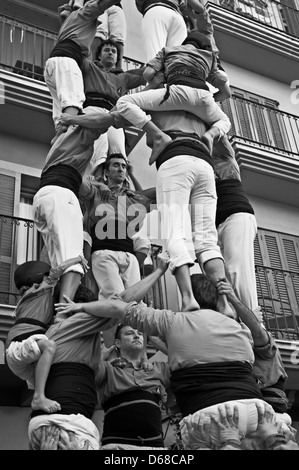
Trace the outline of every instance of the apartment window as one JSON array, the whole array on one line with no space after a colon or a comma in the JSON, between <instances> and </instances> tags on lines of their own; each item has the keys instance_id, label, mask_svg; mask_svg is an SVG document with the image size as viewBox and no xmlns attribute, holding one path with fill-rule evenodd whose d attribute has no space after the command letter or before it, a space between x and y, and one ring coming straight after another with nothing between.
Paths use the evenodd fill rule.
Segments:
<instances>
[{"instance_id":1,"label":"apartment window","mask_svg":"<svg viewBox=\"0 0 299 470\"><path fill-rule=\"evenodd\" d=\"M39 184L39 178L34 177L7 170L0 169L0 198L1 202L0 217L0 303L9 304L15 304L16 298L15 294L16 290L13 279L13 275L15 270L18 265L28 260L37 259L40 251L40 238L33 223L32 203L34 194Z\"/></svg>"},{"instance_id":2,"label":"apartment window","mask_svg":"<svg viewBox=\"0 0 299 470\"><path fill-rule=\"evenodd\" d=\"M235 135L264 145L274 147L283 150L291 150L289 141L286 137L286 124L283 120L283 113L278 109L279 103L271 99L239 89L235 87L231 87L232 93L232 97L223 101L221 104L222 109L229 117L232 125L228 134L231 136Z\"/></svg>"},{"instance_id":3,"label":"apartment window","mask_svg":"<svg viewBox=\"0 0 299 470\"><path fill-rule=\"evenodd\" d=\"M299 237L282 233L261 229L259 229L255 242L255 256L257 287L259 302L265 312L267 323L267 327L278 337L285 337L285 339L299 339L298 317L299 313Z\"/></svg>"}]
</instances>

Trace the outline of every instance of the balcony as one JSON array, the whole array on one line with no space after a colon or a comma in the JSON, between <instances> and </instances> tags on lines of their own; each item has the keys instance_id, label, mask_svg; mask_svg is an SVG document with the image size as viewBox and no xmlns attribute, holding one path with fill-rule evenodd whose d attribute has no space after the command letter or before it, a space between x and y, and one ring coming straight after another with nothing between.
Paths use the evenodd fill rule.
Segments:
<instances>
[{"instance_id":1,"label":"balcony","mask_svg":"<svg viewBox=\"0 0 299 470\"><path fill-rule=\"evenodd\" d=\"M297 38L299 37L299 11L293 7L287 4L283 1L281 2L274 0L211 0L210 3L219 5L225 9L236 13L242 16L253 20L262 25L284 32Z\"/></svg>"},{"instance_id":2,"label":"balcony","mask_svg":"<svg viewBox=\"0 0 299 470\"><path fill-rule=\"evenodd\" d=\"M278 81L289 84L297 77L299 53L299 11L285 4L276 1L252 0L212 0L205 3L213 23L216 42L220 50L220 56L222 60Z\"/></svg>"},{"instance_id":3,"label":"balcony","mask_svg":"<svg viewBox=\"0 0 299 470\"><path fill-rule=\"evenodd\" d=\"M234 93L231 98L222 102L221 107L230 119L232 125L228 135L235 151L237 160L240 166L245 183L247 192L256 196L291 205L298 207L299 178L299 117L265 104L241 97Z\"/></svg>"}]
</instances>

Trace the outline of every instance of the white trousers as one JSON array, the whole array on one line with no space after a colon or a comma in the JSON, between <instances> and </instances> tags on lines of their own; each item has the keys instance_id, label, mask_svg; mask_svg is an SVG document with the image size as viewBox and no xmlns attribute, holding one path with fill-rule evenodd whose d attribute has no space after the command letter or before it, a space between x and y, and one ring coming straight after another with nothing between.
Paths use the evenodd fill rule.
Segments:
<instances>
[{"instance_id":1,"label":"white trousers","mask_svg":"<svg viewBox=\"0 0 299 470\"><path fill-rule=\"evenodd\" d=\"M157 6L150 8L145 14L141 22L141 30L143 38L143 49L145 52L145 63L154 57L163 47L167 46L169 47L181 45L184 40L187 36L187 28L184 20L181 14L166 7L157 5Z\"/></svg>"},{"instance_id":2,"label":"white trousers","mask_svg":"<svg viewBox=\"0 0 299 470\"><path fill-rule=\"evenodd\" d=\"M243 212L230 215L224 222L219 225L217 229L218 233L218 242L225 261L225 265L226 273L230 282L234 288L241 301L249 308L254 311L258 306L258 301L256 285L254 250L254 241L257 231L256 217L252 214Z\"/></svg>"},{"instance_id":3,"label":"white trousers","mask_svg":"<svg viewBox=\"0 0 299 470\"><path fill-rule=\"evenodd\" d=\"M162 111L183 110L192 113L204 121L209 127L213 125L218 128L220 132L220 137L228 132L231 126L229 118L221 109L215 101L211 92L206 90L198 89L183 85L171 85L169 90L170 94L166 101L160 104L164 97L166 91L164 88L160 89L149 90L142 92L124 96L119 99L117 103L117 109L121 114L125 118L136 127L142 129L147 122L151 119L143 110L148 111Z\"/></svg>"},{"instance_id":4,"label":"white trousers","mask_svg":"<svg viewBox=\"0 0 299 470\"><path fill-rule=\"evenodd\" d=\"M46 336L42 334L35 334L26 339L22 341L12 341L7 350L6 351L6 360L9 367L14 374L23 380L25 380L29 389L34 390L35 366L41 355L41 351L38 345L38 340L49 340Z\"/></svg>"},{"instance_id":5,"label":"white trousers","mask_svg":"<svg viewBox=\"0 0 299 470\"><path fill-rule=\"evenodd\" d=\"M123 9L115 5L113 5L106 10L102 15L98 16L100 23L97 27L96 36L101 38L105 40L108 39L118 42L124 45L126 40L127 34L127 27L126 18Z\"/></svg>"},{"instance_id":6,"label":"white trousers","mask_svg":"<svg viewBox=\"0 0 299 470\"><path fill-rule=\"evenodd\" d=\"M263 407L265 402L259 399L243 399L241 400L232 400L220 404L224 405L225 403L230 404L233 410L234 405L238 407L239 415L239 423L238 427L240 431L245 436L257 430L258 418L256 403L260 403ZM218 406L220 403L195 412L190 416L191 422L197 423L199 418L199 414L203 413L208 416L213 415L219 418ZM219 428L212 420L210 431L210 441L206 444L210 445L212 444L217 447L220 447L221 443ZM291 419L289 415L285 413L281 414L277 413L273 409L273 415L276 415L277 421L282 421L284 426L291 425ZM182 440L185 445L188 441L188 430L183 417L180 423L180 427ZM196 435L196 431L194 431L194 440Z\"/></svg>"},{"instance_id":7,"label":"white trousers","mask_svg":"<svg viewBox=\"0 0 299 470\"><path fill-rule=\"evenodd\" d=\"M216 202L217 201L214 175L212 166L202 159L187 155L181 155L171 158L162 164L158 171L156 187L157 191L157 205L161 222L161 236L164 241L170 256L170 271L173 272L177 268L185 264L194 265L193 259L188 249L187 238L187 227L191 225L194 249L196 254L199 258L201 266L208 260L222 257L217 241L217 232L215 224Z\"/></svg>"},{"instance_id":8,"label":"white trousers","mask_svg":"<svg viewBox=\"0 0 299 470\"><path fill-rule=\"evenodd\" d=\"M99 290L98 296L99 300L109 298L116 293L120 293L125 289L135 284L140 281L140 273L139 264L135 255L127 252L107 250L100 250L92 253L92 271Z\"/></svg>"},{"instance_id":9,"label":"white trousers","mask_svg":"<svg viewBox=\"0 0 299 470\"><path fill-rule=\"evenodd\" d=\"M37 228L42 235L48 254L51 266L55 267L67 259L83 255L83 218L79 202L74 193L70 190L59 186L47 185L39 190L34 197L33 204L34 220ZM76 264L65 270L65 273L70 271L77 272L83 275L84 271L81 264Z\"/></svg>"},{"instance_id":10,"label":"white trousers","mask_svg":"<svg viewBox=\"0 0 299 470\"><path fill-rule=\"evenodd\" d=\"M85 97L82 72L77 63L74 59L66 57L55 57L47 59L44 71L44 78L53 99L52 111L52 115L55 127L57 127L57 121L63 109L72 106L82 110Z\"/></svg>"},{"instance_id":11,"label":"white trousers","mask_svg":"<svg viewBox=\"0 0 299 470\"><path fill-rule=\"evenodd\" d=\"M79 447L83 449L86 439L89 442L87 450L99 450L100 446L99 442L100 438L99 432L95 424L91 420L80 414L72 414L66 415L57 413L49 414L45 414L31 418L28 427L28 433L29 441L32 442L32 433L37 431L38 435L43 426L55 425L68 432L70 431L74 433ZM39 450L38 448L33 450Z\"/></svg>"}]
</instances>

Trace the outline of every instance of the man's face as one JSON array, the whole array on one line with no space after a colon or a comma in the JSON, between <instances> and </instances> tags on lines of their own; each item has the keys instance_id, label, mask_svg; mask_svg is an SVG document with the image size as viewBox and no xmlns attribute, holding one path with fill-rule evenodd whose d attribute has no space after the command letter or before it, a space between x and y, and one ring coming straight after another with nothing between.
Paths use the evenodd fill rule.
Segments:
<instances>
[{"instance_id":1,"label":"man's face","mask_svg":"<svg viewBox=\"0 0 299 470\"><path fill-rule=\"evenodd\" d=\"M117 49L115 46L107 44L102 49L98 58L104 68L112 69L116 66L117 58Z\"/></svg>"},{"instance_id":2,"label":"man's face","mask_svg":"<svg viewBox=\"0 0 299 470\"><path fill-rule=\"evenodd\" d=\"M117 158L112 158L110 162L109 169L105 171L106 175L109 180L109 183L115 183L119 184L125 181L125 180L127 173L127 165L124 159L123 158L119 158L115 157Z\"/></svg>"},{"instance_id":3,"label":"man's face","mask_svg":"<svg viewBox=\"0 0 299 470\"><path fill-rule=\"evenodd\" d=\"M134 329L129 326L123 327L120 333L120 339L115 341L116 347L117 345L120 349L121 354L135 350L142 351L144 346L144 340L143 333L138 331L139 330Z\"/></svg>"}]
</instances>

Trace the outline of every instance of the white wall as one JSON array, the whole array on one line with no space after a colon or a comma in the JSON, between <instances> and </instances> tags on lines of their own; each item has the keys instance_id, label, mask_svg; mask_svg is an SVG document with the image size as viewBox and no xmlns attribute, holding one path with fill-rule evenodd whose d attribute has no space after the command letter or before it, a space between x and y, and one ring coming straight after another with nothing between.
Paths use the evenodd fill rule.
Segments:
<instances>
[{"instance_id":1,"label":"white wall","mask_svg":"<svg viewBox=\"0 0 299 470\"><path fill-rule=\"evenodd\" d=\"M293 235L299 236L299 210L294 207L277 203L273 204L273 202L269 200L261 199L254 197L250 197L250 201L254 208L258 227L265 229L272 230Z\"/></svg>"},{"instance_id":2,"label":"white wall","mask_svg":"<svg viewBox=\"0 0 299 470\"><path fill-rule=\"evenodd\" d=\"M281 110L298 116L299 114L298 102L297 104L291 102L291 96L294 91L289 85L271 79L229 63L223 61L222 65L229 77L231 86L234 86L259 95L279 102L279 108ZM299 71L298 73L298 82L299 80Z\"/></svg>"}]
</instances>

